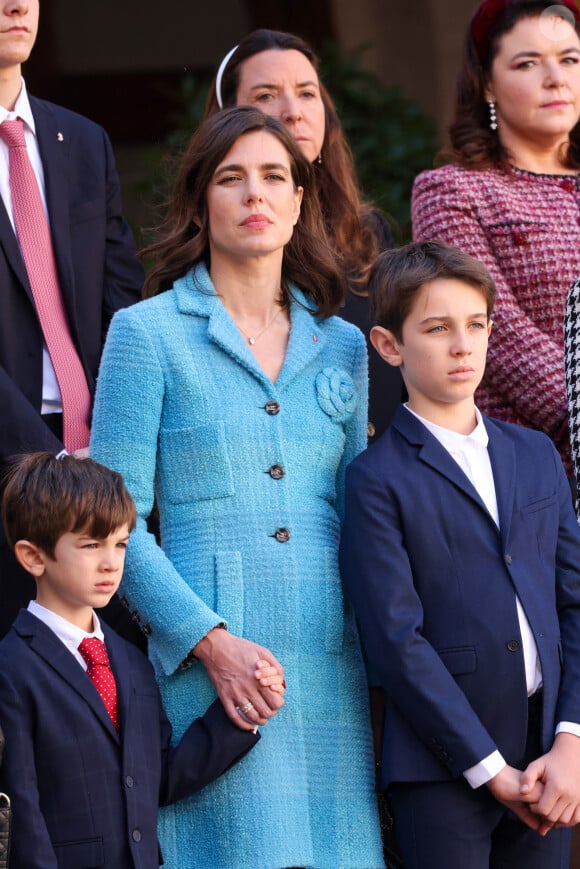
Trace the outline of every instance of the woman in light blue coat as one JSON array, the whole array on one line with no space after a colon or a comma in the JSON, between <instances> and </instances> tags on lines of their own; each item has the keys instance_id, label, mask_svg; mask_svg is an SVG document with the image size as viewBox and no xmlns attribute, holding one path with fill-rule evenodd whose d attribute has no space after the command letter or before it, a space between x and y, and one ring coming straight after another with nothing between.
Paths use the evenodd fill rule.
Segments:
<instances>
[{"instance_id":1,"label":"woman in light blue coat","mask_svg":"<svg viewBox=\"0 0 580 869\"><path fill-rule=\"evenodd\" d=\"M147 281L145 301L114 316L100 370L90 454L123 474L141 517L128 549L122 591L149 633L149 648L176 739L217 692L231 718L243 729L267 723L260 748L199 795L163 811L159 826L165 869L280 869L299 866L320 869L377 869L384 866L376 807L366 680L354 620L342 593L337 561L345 466L366 444L367 372L365 342L359 330L333 315L345 292L339 270L327 246L316 200L309 197L313 170L280 123L252 108L236 108L212 117L194 134L182 162L161 240L149 249L157 261ZM286 675L286 699L253 673L260 657ZM160 547L145 526L155 498L160 515Z\"/></svg>"}]
</instances>

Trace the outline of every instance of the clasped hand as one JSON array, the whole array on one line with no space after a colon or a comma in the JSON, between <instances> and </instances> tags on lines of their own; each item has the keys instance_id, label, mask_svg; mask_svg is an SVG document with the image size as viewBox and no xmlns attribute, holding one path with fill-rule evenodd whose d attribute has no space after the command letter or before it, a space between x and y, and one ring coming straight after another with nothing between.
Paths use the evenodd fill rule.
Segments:
<instances>
[{"instance_id":1,"label":"clasped hand","mask_svg":"<svg viewBox=\"0 0 580 869\"><path fill-rule=\"evenodd\" d=\"M508 807L525 823L541 835L545 835L554 827L571 827L580 822L580 738L571 733L558 733L550 751L530 763L523 772L507 765L488 784L489 789L500 802Z\"/></svg>"},{"instance_id":2,"label":"clasped hand","mask_svg":"<svg viewBox=\"0 0 580 869\"><path fill-rule=\"evenodd\" d=\"M255 643L232 634L220 628L215 628L196 645L195 655L204 665L229 718L241 729L251 730L258 725L262 726L284 706L284 669L271 652Z\"/></svg>"}]
</instances>

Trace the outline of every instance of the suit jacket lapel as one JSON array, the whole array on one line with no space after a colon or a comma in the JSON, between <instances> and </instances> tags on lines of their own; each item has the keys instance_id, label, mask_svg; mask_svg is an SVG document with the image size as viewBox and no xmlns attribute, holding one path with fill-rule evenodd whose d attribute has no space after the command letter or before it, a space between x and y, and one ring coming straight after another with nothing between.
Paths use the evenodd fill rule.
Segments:
<instances>
[{"instance_id":1,"label":"suit jacket lapel","mask_svg":"<svg viewBox=\"0 0 580 869\"><path fill-rule=\"evenodd\" d=\"M127 650L127 646L113 630L101 622L101 627L104 633L106 646L117 685L117 693L119 713L119 720L121 737L127 733L127 723L129 719L130 708L133 691L131 678L129 674L131 670Z\"/></svg>"},{"instance_id":2,"label":"suit jacket lapel","mask_svg":"<svg viewBox=\"0 0 580 869\"><path fill-rule=\"evenodd\" d=\"M392 424L399 430L407 440L420 448L419 458L447 479L473 501L479 505L495 528L495 522L474 486L457 463L448 452L418 419L403 407L399 407Z\"/></svg>"},{"instance_id":3,"label":"suit jacket lapel","mask_svg":"<svg viewBox=\"0 0 580 869\"><path fill-rule=\"evenodd\" d=\"M499 427L495 425L492 419L485 417L485 423L489 438L488 450L492 467L498 508L501 538L504 546L508 540L513 512L516 489L517 458L513 443L507 439Z\"/></svg>"},{"instance_id":4,"label":"suit jacket lapel","mask_svg":"<svg viewBox=\"0 0 580 869\"><path fill-rule=\"evenodd\" d=\"M89 677L67 648L44 623L27 612L23 610L16 619L14 626L18 633L29 642L31 650L38 654L52 670L75 690L90 707L101 722L114 738L118 740L118 734L108 714L97 690Z\"/></svg>"}]
</instances>

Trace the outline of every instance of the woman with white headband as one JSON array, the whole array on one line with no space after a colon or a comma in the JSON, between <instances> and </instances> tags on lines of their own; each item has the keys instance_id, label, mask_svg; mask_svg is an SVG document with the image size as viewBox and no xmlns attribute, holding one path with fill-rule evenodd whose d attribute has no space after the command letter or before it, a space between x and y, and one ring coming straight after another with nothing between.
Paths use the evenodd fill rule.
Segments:
<instances>
[{"instance_id":1,"label":"woman with white headband","mask_svg":"<svg viewBox=\"0 0 580 869\"><path fill-rule=\"evenodd\" d=\"M405 395L400 371L384 365L369 341L370 323L366 286L369 268L380 251L394 245L388 220L376 207L362 200L352 155L331 97L318 74L318 58L306 42L294 34L266 29L259 29L248 34L222 60L208 98L206 116L235 105L253 105L282 121L292 134L305 156L313 163L317 198L320 202L328 235L339 263L347 277L350 289L346 296L339 316L358 326L365 335L369 354L369 405L368 438L371 443L386 429L397 407Z\"/></svg>"}]
</instances>

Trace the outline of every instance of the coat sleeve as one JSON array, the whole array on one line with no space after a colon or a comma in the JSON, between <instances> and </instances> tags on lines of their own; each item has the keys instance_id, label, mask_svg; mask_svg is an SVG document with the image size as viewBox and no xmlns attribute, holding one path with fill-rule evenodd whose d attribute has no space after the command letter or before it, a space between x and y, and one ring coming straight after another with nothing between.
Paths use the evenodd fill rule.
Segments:
<instances>
[{"instance_id":1,"label":"coat sleeve","mask_svg":"<svg viewBox=\"0 0 580 869\"><path fill-rule=\"evenodd\" d=\"M370 667L405 720L428 749L456 776L478 763L498 748L439 655L423 634L423 608L414 584L411 566L406 550L396 502L376 468L357 460L348 470L346 478L346 514L341 546L341 569L347 592L353 605Z\"/></svg>"},{"instance_id":2,"label":"coat sleeve","mask_svg":"<svg viewBox=\"0 0 580 869\"><path fill-rule=\"evenodd\" d=\"M483 263L489 270L496 285L497 295L493 314L494 328L489 344L486 369L497 393L533 428L540 428L554 440L567 437L567 414L561 344L539 329L520 305L516 293L499 266L485 225L481 223L475 196L468 187L461 187L460 178L451 167L422 173L415 181L412 198L413 240L438 240L461 249ZM525 352L513 352L513 347L520 347L525 335Z\"/></svg>"},{"instance_id":3,"label":"coat sleeve","mask_svg":"<svg viewBox=\"0 0 580 869\"><path fill-rule=\"evenodd\" d=\"M162 741L164 745L162 767L163 776L160 797L160 805L166 805L190 795L216 779L229 769L256 745L260 738L259 733L244 731L233 724L227 716L220 701L215 700L204 715L194 721L186 731L177 746L171 746L171 728L164 712L162 712Z\"/></svg>"},{"instance_id":4,"label":"coat sleeve","mask_svg":"<svg viewBox=\"0 0 580 869\"><path fill-rule=\"evenodd\" d=\"M5 739L5 748L0 774L0 789L10 797L12 809L12 820L10 862L11 869L57 869L57 860L40 806L33 733L34 723L24 700L2 667L0 667L0 723Z\"/></svg>"},{"instance_id":5,"label":"coat sleeve","mask_svg":"<svg viewBox=\"0 0 580 869\"><path fill-rule=\"evenodd\" d=\"M166 673L173 673L191 650L212 628L225 623L189 587L147 529L147 519L153 509L158 440L164 396L164 372L162 363L144 325L134 315L134 309L129 308L117 313L113 319L103 354L96 392L90 450L93 458L121 473L136 503L138 521L128 546L121 592L151 630L149 642Z\"/></svg>"}]
</instances>

